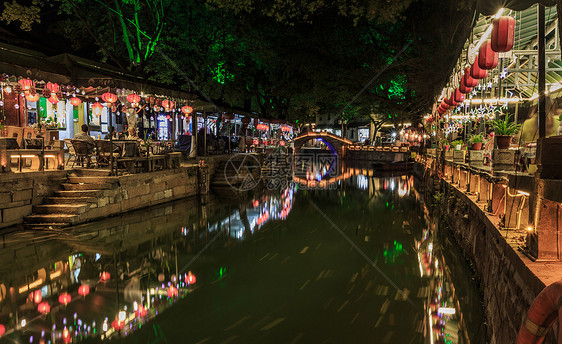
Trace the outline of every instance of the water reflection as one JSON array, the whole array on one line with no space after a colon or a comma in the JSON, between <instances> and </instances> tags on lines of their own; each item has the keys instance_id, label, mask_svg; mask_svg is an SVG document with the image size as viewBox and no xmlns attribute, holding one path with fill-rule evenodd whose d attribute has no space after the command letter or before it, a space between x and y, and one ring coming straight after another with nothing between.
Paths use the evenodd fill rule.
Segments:
<instances>
[{"instance_id":1,"label":"water reflection","mask_svg":"<svg viewBox=\"0 0 562 344\"><path fill-rule=\"evenodd\" d=\"M466 343L466 328L460 321L462 314L446 264L423 215L421 200L411 175L383 176L365 168L344 168L330 181L337 185L337 190L305 189L297 183L281 190L257 192L235 202L226 203L211 199L201 204L193 200L182 201L62 231L4 233L0 259L0 342L63 343L123 338L132 334L137 340L145 336L154 342L166 337L171 342L180 342L187 329L145 326L150 319L161 319L162 324L170 323L169 317L184 319L192 325L189 330L194 343L214 334L220 319L233 323L242 316L238 312L250 313L263 302L267 309L277 309L277 301L288 310L277 318L296 318L299 323L317 318L317 329L312 322L306 326L317 338L307 332L302 335L303 342L333 338L342 340L359 329L357 340L385 338L397 343L410 337L415 342L442 340L449 343ZM310 208L309 201L316 202L400 289L406 290L414 306L409 304L362 258L351 251L348 243L330 229L322 218ZM249 293L228 316L222 314L235 296ZM277 335L265 342L290 342L292 338ZM397 316L404 317L402 326L395 329ZM253 294L272 291L261 298ZM186 298L195 303L187 304L179 302ZM350 322L360 327L341 327ZM211 343L228 338L213 337ZM254 304L250 299L255 296L261 301ZM221 292L230 290L222 300ZM308 313L310 309L318 309L317 313ZM308 304L318 299L319 304ZM337 318L349 315L350 319Z\"/></svg>"}]
</instances>

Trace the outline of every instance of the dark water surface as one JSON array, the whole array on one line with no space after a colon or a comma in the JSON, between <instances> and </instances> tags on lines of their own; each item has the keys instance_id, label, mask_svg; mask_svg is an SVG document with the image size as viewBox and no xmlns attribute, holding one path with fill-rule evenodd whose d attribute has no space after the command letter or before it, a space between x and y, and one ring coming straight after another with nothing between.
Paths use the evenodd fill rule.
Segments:
<instances>
[{"instance_id":1,"label":"dark water surface","mask_svg":"<svg viewBox=\"0 0 562 344\"><path fill-rule=\"evenodd\" d=\"M446 235L434 235L434 225L428 220L427 207L415 187L413 175L379 175L371 170L347 168L336 181L322 190L310 190L294 185L276 190L252 190L249 194L238 195L223 189L200 205L194 198L61 231L4 233L0 261L0 322L5 330L0 342L13 343L115 342L140 343L483 343L481 302L470 271ZM37 300L51 308L45 315L39 314ZM185 283L188 271L196 277L196 283ZM80 286L89 286L88 295L79 295ZM71 300L63 304L66 292Z\"/></svg>"}]
</instances>

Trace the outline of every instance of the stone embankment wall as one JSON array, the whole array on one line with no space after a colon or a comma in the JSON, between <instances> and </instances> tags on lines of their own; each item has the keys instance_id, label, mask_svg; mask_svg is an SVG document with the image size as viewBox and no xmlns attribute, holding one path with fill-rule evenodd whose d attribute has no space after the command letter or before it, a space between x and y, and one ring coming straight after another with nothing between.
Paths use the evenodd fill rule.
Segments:
<instances>
[{"instance_id":1,"label":"stone embankment wall","mask_svg":"<svg viewBox=\"0 0 562 344\"><path fill-rule=\"evenodd\" d=\"M197 193L197 175L198 167L182 167L177 169L146 173L127 175L119 178L118 184L113 189L103 190L103 195L99 197L97 203L90 205L89 210L80 216L79 222L84 222L95 219L127 212L171 201L196 195Z\"/></svg>"},{"instance_id":2,"label":"stone embankment wall","mask_svg":"<svg viewBox=\"0 0 562 344\"><path fill-rule=\"evenodd\" d=\"M51 171L47 172L14 173L10 174L6 173L0 174L0 228L16 225L22 223L23 217L32 214L32 205L38 205L43 202L43 198L52 194L55 190L59 190L62 184L66 179L66 171Z\"/></svg>"},{"instance_id":3,"label":"stone embankment wall","mask_svg":"<svg viewBox=\"0 0 562 344\"><path fill-rule=\"evenodd\" d=\"M487 336L492 344L515 343L516 337L525 315L536 296L541 292L545 285L526 265L519 254L505 239L496 227L495 218L487 216L480 204L446 180L431 176L430 170L425 170L425 165L417 164L415 168L415 174L425 180L428 203L437 202L438 206L434 207L438 213L439 218L445 222L446 230L450 230L458 243L466 259L470 260L479 276L488 327L488 332ZM544 343L556 344L552 330ZM437 201L433 196L438 194Z\"/></svg>"}]
</instances>

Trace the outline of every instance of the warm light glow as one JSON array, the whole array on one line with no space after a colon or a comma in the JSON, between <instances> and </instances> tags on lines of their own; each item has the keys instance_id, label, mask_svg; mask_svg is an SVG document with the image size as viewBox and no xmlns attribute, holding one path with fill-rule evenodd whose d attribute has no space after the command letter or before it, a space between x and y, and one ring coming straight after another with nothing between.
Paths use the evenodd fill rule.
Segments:
<instances>
[{"instance_id":1,"label":"warm light glow","mask_svg":"<svg viewBox=\"0 0 562 344\"><path fill-rule=\"evenodd\" d=\"M62 272L61 270L57 271L56 271L50 274L50 279L52 280L57 278L61 276Z\"/></svg>"},{"instance_id":2,"label":"warm light glow","mask_svg":"<svg viewBox=\"0 0 562 344\"><path fill-rule=\"evenodd\" d=\"M531 195L527 192L519 191L518 189L517 193L520 195L530 196L528 195Z\"/></svg>"},{"instance_id":3,"label":"warm light glow","mask_svg":"<svg viewBox=\"0 0 562 344\"><path fill-rule=\"evenodd\" d=\"M92 105L92 112L94 115L99 117L101 114L103 109L103 105L101 103L97 102Z\"/></svg>"},{"instance_id":4,"label":"warm light glow","mask_svg":"<svg viewBox=\"0 0 562 344\"><path fill-rule=\"evenodd\" d=\"M82 102L82 100L76 97L73 97L70 99L70 103L74 106L79 106Z\"/></svg>"},{"instance_id":5,"label":"warm light glow","mask_svg":"<svg viewBox=\"0 0 562 344\"><path fill-rule=\"evenodd\" d=\"M120 322L121 322L125 321L126 317L126 312L124 311L120 311L118 315L118 318Z\"/></svg>"},{"instance_id":6,"label":"warm light glow","mask_svg":"<svg viewBox=\"0 0 562 344\"><path fill-rule=\"evenodd\" d=\"M29 93L25 95L27 101L32 102L36 102L38 101L40 97L38 93L32 94Z\"/></svg>"},{"instance_id":7,"label":"warm light glow","mask_svg":"<svg viewBox=\"0 0 562 344\"><path fill-rule=\"evenodd\" d=\"M479 41L476 46L476 50L478 50L480 47L489 36L490 35L493 28L493 26L491 23L485 32L481 37ZM504 12L504 8L501 8L493 17L493 19L496 18L500 17L503 13Z\"/></svg>"},{"instance_id":8,"label":"warm light glow","mask_svg":"<svg viewBox=\"0 0 562 344\"><path fill-rule=\"evenodd\" d=\"M451 315L456 313L455 309L453 308L442 307L438 308L438 313L443 314Z\"/></svg>"},{"instance_id":9,"label":"warm light glow","mask_svg":"<svg viewBox=\"0 0 562 344\"><path fill-rule=\"evenodd\" d=\"M534 230L533 226L528 226L527 228L527 232L528 231L530 232Z\"/></svg>"}]
</instances>

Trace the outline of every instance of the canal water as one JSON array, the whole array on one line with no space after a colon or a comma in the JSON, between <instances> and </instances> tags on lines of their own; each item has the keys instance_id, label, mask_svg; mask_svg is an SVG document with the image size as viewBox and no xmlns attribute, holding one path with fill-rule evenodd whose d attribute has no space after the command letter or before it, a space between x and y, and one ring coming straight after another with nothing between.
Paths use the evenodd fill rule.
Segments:
<instances>
[{"instance_id":1,"label":"canal water","mask_svg":"<svg viewBox=\"0 0 562 344\"><path fill-rule=\"evenodd\" d=\"M184 200L66 230L51 230L43 232L2 232L0 256L0 343L93 343L106 341L122 343L483 343L485 336L481 299L472 272L457 250L452 239L430 219L432 204L426 204L414 176L406 172L378 172L365 168L341 167L337 173L308 173L297 183L263 183L248 192L240 193L228 189L216 190L215 196Z\"/></svg>"}]
</instances>

